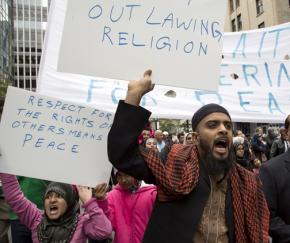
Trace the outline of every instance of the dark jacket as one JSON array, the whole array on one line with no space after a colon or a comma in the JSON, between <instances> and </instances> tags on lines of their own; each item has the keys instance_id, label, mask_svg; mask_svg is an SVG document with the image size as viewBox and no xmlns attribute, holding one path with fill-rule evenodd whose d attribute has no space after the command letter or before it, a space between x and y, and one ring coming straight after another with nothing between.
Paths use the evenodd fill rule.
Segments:
<instances>
[{"instance_id":1,"label":"dark jacket","mask_svg":"<svg viewBox=\"0 0 290 243\"><path fill-rule=\"evenodd\" d=\"M285 152L285 140L283 140L280 138L278 139L276 139L272 144L270 152L270 158L276 157L277 156Z\"/></svg>"},{"instance_id":2,"label":"dark jacket","mask_svg":"<svg viewBox=\"0 0 290 243\"><path fill-rule=\"evenodd\" d=\"M260 170L260 177L263 183L263 188L266 198L270 212L270 235L273 239L273 243L289 243L290 241L290 179L290 149L288 151L276 157L275 157L263 164Z\"/></svg>"},{"instance_id":3,"label":"dark jacket","mask_svg":"<svg viewBox=\"0 0 290 243\"><path fill-rule=\"evenodd\" d=\"M267 149L267 145L262 142L259 134L255 134L252 139L251 144L252 150L255 156L255 158L259 159L262 163L263 162L265 161L262 156L262 154L266 155Z\"/></svg>"},{"instance_id":4,"label":"dark jacket","mask_svg":"<svg viewBox=\"0 0 290 243\"><path fill-rule=\"evenodd\" d=\"M178 242L187 243L192 243L194 235L197 229L203 213L204 208L210 193L210 183L209 178L201 164L200 169L199 182L195 188L189 195L185 196L181 199L167 202L161 202L156 200L153 211L143 238L143 243L174 243ZM155 183L155 179L139 152L137 139L149 117L151 113L141 107L132 106L120 101L118 108L116 112L113 124L108 136L108 153L109 159L116 168L138 179L142 179L149 183ZM227 225L229 229L229 242L234 242L234 232L233 209L231 202L230 183L228 183L228 188L226 196L226 201L225 212Z\"/></svg>"}]
</instances>

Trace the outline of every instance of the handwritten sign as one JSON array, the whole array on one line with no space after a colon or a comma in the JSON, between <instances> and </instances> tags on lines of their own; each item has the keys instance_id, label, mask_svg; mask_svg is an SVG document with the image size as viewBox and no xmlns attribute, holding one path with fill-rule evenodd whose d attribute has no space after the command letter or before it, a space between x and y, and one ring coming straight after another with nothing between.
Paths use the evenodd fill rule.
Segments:
<instances>
[{"instance_id":1,"label":"handwritten sign","mask_svg":"<svg viewBox=\"0 0 290 243\"><path fill-rule=\"evenodd\" d=\"M245 122L258 122L283 123L290 109L290 23L284 24L262 29L224 34L223 58L219 80L219 91L209 91L179 88L170 86L156 85L153 91L147 94L142 100L141 105L153 112L152 117L162 118L191 119L193 112L206 103L214 102L220 104L228 109L234 121ZM56 1L52 4L46 44L43 54L37 89L40 93L55 97L62 97L71 101L93 105L98 108L114 112L119 99L124 99L126 94L128 81L112 80L95 77L57 72L57 55L60 49L62 32L65 15L65 1ZM193 81L197 82L196 77L191 77ZM153 70L154 74L161 69ZM133 75L130 79L138 78Z\"/></svg>"},{"instance_id":2,"label":"handwritten sign","mask_svg":"<svg viewBox=\"0 0 290 243\"><path fill-rule=\"evenodd\" d=\"M58 70L62 72L82 74L108 78L130 80L134 77L139 77L147 69L159 70L154 75L154 80L159 84L216 91L218 87L218 77L220 72L222 37L226 5L227 0L201 0L197 1L185 0L161 0L131 1L125 0L121 1L105 0L99 1L83 0L81 1L68 1L58 64Z\"/></svg>"},{"instance_id":3,"label":"handwritten sign","mask_svg":"<svg viewBox=\"0 0 290 243\"><path fill-rule=\"evenodd\" d=\"M107 112L58 99L55 99L45 96L15 88L9 87L6 98L0 128L1 134L0 149L2 155L0 159L0 171L30 177L90 186L95 186L97 182L102 182L108 180L111 168L106 155L106 147L107 135L112 123L113 115Z\"/></svg>"}]
</instances>

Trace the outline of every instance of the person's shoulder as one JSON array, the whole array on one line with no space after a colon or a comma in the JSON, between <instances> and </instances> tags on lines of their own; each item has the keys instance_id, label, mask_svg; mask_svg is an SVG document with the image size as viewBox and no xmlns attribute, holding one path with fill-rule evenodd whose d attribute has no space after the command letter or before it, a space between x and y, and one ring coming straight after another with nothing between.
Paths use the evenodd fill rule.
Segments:
<instances>
[{"instance_id":1,"label":"person's shoulder","mask_svg":"<svg viewBox=\"0 0 290 243\"><path fill-rule=\"evenodd\" d=\"M264 163L263 163L261 168L264 168L273 169L282 167L284 165L285 161L289 161L290 163L290 151L283 153L277 156L272 158Z\"/></svg>"},{"instance_id":2,"label":"person's shoulder","mask_svg":"<svg viewBox=\"0 0 290 243\"><path fill-rule=\"evenodd\" d=\"M155 185L149 184L144 184L146 185L142 185L137 191L137 193L146 193L144 192L151 193L152 191L156 191L157 189Z\"/></svg>"},{"instance_id":3,"label":"person's shoulder","mask_svg":"<svg viewBox=\"0 0 290 243\"><path fill-rule=\"evenodd\" d=\"M235 165L238 169L239 171L243 172L244 176L245 176L251 179L255 180L256 176L253 172L249 170L237 163Z\"/></svg>"},{"instance_id":4,"label":"person's shoulder","mask_svg":"<svg viewBox=\"0 0 290 243\"><path fill-rule=\"evenodd\" d=\"M279 138L275 138L272 144L273 146L273 144L277 144L281 142L281 139Z\"/></svg>"}]
</instances>

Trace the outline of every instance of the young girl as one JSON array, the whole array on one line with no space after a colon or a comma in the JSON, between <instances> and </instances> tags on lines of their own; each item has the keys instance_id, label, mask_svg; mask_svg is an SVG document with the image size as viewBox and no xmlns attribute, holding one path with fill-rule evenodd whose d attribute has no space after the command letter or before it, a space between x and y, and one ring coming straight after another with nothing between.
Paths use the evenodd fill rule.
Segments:
<instances>
[{"instance_id":1,"label":"young girl","mask_svg":"<svg viewBox=\"0 0 290 243\"><path fill-rule=\"evenodd\" d=\"M81 186L77 186L78 194L72 185L62 183L52 182L48 185L44 197L44 214L31 202L25 198L19 186L16 176L2 173L0 173L0 177L2 181L3 189L6 201L18 216L21 222L27 226L32 232L32 239L34 243L66 243L70 242L85 243L88 237L95 239L103 239L110 236L112 230L110 221L106 217L103 212L98 206L96 199L92 198L92 190L86 187ZM84 212L80 214L80 207L78 203L78 196L83 204Z\"/></svg>"},{"instance_id":2,"label":"young girl","mask_svg":"<svg viewBox=\"0 0 290 243\"><path fill-rule=\"evenodd\" d=\"M151 214L156 195L156 187L152 185L147 185L141 186L141 182L134 178L122 172L118 171L117 174L117 179L118 183L115 188L106 195L106 183L101 184L96 187L96 196L98 200L98 203L111 221L113 229L115 232L114 243L141 243L147 225Z\"/></svg>"}]
</instances>

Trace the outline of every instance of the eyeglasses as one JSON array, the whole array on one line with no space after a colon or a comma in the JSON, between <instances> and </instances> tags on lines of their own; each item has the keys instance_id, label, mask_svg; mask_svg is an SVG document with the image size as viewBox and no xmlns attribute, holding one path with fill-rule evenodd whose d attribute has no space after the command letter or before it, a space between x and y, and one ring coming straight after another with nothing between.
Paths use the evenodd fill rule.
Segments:
<instances>
[{"instance_id":1,"label":"eyeglasses","mask_svg":"<svg viewBox=\"0 0 290 243\"><path fill-rule=\"evenodd\" d=\"M192 140L192 137L187 137L186 140Z\"/></svg>"}]
</instances>

